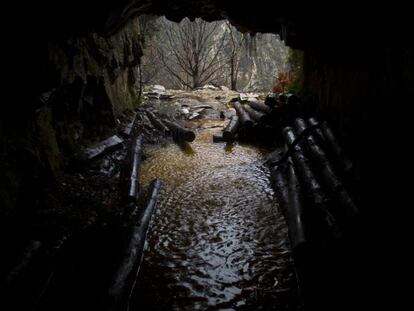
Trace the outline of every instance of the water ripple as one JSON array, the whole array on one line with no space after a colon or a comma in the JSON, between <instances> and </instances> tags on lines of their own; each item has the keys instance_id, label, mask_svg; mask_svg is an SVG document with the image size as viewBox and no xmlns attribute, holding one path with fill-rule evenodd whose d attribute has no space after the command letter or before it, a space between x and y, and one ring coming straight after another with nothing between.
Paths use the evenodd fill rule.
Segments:
<instances>
[{"instance_id":1,"label":"water ripple","mask_svg":"<svg viewBox=\"0 0 414 311\"><path fill-rule=\"evenodd\" d=\"M158 177L164 181L164 188L161 192L158 209L148 236L148 245L137 284L137 290L135 296L135 309L144 304L155 310L230 310L271 309L286 310L286 299L277 294L276 289L294 287L294 281L287 237L287 230L283 218L278 210L268 176L269 172L261 163L262 151L251 146L235 145L231 149L223 144L211 144L212 130L205 130L191 146L182 147L173 144L148 150L148 156L142 167L143 183L148 184L153 178Z\"/></svg>"}]
</instances>

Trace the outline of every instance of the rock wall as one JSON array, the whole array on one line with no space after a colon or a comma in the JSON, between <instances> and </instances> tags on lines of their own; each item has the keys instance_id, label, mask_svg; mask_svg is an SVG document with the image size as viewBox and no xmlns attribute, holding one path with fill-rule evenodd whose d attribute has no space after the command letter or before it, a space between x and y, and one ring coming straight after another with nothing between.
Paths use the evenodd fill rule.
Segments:
<instances>
[{"instance_id":1,"label":"rock wall","mask_svg":"<svg viewBox=\"0 0 414 311\"><path fill-rule=\"evenodd\" d=\"M318 113L330 122L346 145L348 150L353 153L353 161L360 161L361 155L365 153L367 157L383 152L384 145L380 146L373 145L375 140L381 140L383 130L388 132L388 136L394 128L391 124L399 121L391 116L400 112L414 97L414 49L400 46L395 46L391 48L384 46L358 47L352 46L327 47L322 50L310 49L305 50L304 86L306 94L312 94L317 104ZM401 121L403 116L398 116ZM380 116L386 116L384 120Z\"/></svg>"},{"instance_id":2,"label":"rock wall","mask_svg":"<svg viewBox=\"0 0 414 311\"><path fill-rule=\"evenodd\" d=\"M114 132L123 114L134 109L139 103L135 74L142 52L143 39L137 19L132 19L120 31L105 37L94 32L84 36L46 42L42 50L47 51L46 57L37 60L47 73L36 77L31 86L26 89L32 94L23 97L27 103L21 107L17 107L8 115L3 115L0 121L0 136L2 143L0 147L0 169L2 173L0 188L0 204L3 210L11 210L16 206L36 206L36 199L43 190L42 185L51 181L67 166L72 157L85 146Z\"/></svg>"}]
</instances>

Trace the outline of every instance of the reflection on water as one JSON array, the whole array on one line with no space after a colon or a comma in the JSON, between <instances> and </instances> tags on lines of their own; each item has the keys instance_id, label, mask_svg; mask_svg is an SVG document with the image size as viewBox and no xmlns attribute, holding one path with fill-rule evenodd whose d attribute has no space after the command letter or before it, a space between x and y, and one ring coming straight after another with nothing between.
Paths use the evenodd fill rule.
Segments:
<instances>
[{"instance_id":1,"label":"reflection on water","mask_svg":"<svg viewBox=\"0 0 414 311\"><path fill-rule=\"evenodd\" d=\"M217 144L212 144L212 136L218 128L201 131L192 145L170 145L147 150L148 156L142 167L143 184L148 184L155 176L163 180L164 188L161 193L157 212L148 235L148 243L138 280L131 310L292 310L295 293L295 284L287 239L287 228L275 202L267 171L260 161L263 152L252 146Z\"/></svg>"}]
</instances>

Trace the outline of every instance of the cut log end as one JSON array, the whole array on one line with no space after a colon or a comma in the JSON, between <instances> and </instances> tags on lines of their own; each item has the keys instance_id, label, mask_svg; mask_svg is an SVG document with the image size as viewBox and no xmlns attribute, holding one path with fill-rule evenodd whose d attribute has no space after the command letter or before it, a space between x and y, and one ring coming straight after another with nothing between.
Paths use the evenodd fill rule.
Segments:
<instances>
[{"instance_id":1,"label":"cut log end","mask_svg":"<svg viewBox=\"0 0 414 311\"><path fill-rule=\"evenodd\" d=\"M229 142L233 141L238 130L240 125L239 118L237 115L234 115L230 120L230 121L227 125L223 131L223 139L228 142Z\"/></svg>"}]
</instances>

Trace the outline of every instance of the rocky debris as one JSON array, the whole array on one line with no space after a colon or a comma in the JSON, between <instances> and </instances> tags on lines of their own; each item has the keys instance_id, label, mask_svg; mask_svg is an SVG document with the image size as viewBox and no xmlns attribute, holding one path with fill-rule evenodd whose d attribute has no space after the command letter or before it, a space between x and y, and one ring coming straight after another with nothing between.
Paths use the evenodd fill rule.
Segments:
<instances>
[{"instance_id":1,"label":"rocky debris","mask_svg":"<svg viewBox=\"0 0 414 311\"><path fill-rule=\"evenodd\" d=\"M173 98L174 97L173 93L167 91L164 86L158 85L154 85L149 87L148 91L144 91L143 93L144 97L154 99L168 100Z\"/></svg>"},{"instance_id":2,"label":"rocky debris","mask_svg":"<svg viewBox=\"0 0 414 311\"><path fill-rule=\"evenodd\" d=\"M120 146L123 142L123 141L119 136L115 135L112 136L90 147L83 151L82 158L88 160L92 160L116 148L120 147Z\"/></svg>"},{"instance_id":3,"label":"rocky debris","mask_svg":"<svg viewBox=\"0 0 414 311\"><path fill-rule=\"evenodd\" d=\"M210 84L207 84L201 87L196 88L195 90L218 90L219 88L215 86Z\"/></svg>"},{"instance_id":4,"label":"rocky debris","mask_svg":"<svg viewBox=\"0 0 414 311\"><path fill-rule=\"evenodd\" d=\"M188 116L188 120L192 120L196 118L201 117L202 113L205 109L206 108L199 108L195 110L190 114L192 115Z\"/></svg>"},{"instance_id":5,"label":"rocky debris","mask_svg":"<svg viewBox=\"0 0 414 311\"><path fill-rule=\"evenodd\" d=\"M164 86L160 85L154 85L153 87L152 85L152 90L155 90L161 92L165 92L166 90Z\"/></svg>"},{"instance_id":6,"label":"rocky debris","mask_svg":"<svg viewBox=\"0 0 414 311\"><path fill-rule=\"evenodd\" d=\"M166 91L173 94L174 101L155 99L148 98L145 102L144 107L152 109L161 115L165 116L169 119L179 119L191 121L206 119L217 119L225 117L229 118L235 113L229 104L230 100L239 97L239 93L223 87L214 89L208 87L191 91L177 90L168 90Z\"/></svg>"},{"instance_id":7,"label":"rocky debris","mask_svg":"<svg viewBox=\"0 0 414 311\"><path fill-rule=\"evenodd\" d=\"M144 110L143 112L148 115L149 118L154 126L164 134L162 135L170 135L170 131L168 127L166 127L162 120L151 111L147 110Z\"/></svg>"},{"instance_id":8,"label":"rocky debris","mask_svg":"<svg viewBox=\"0 0 414 311\"><path fill-rule=\"evenodd\" d=\"M182 107L180 111L181 113L185 114L185 115L190 113L189 109L186 107Z\"/></svg>"},{"instance_id":9,"label":"rocky debris","mask_svg":"<svg viewBox=\"0 0 414 311\"><path fill-rule=\"evenodd\" d=\"M259 94L251 93L240 93L239 96L239 100L241 101L245 101L258 100L259 98Z\"/></svg>"},{"instance_id":10,"label":"rocky debris","mask_svg":"<svg viewBox=\"0 0 414 311\"><path fill-rule=\"evenodd\" d=\"M128 137L131 136L135 121L136 121L137 112L134 112L132 116L125 122L120 125L119 130L119 134L124 137Z\"/></svg>"}]
</instances>

